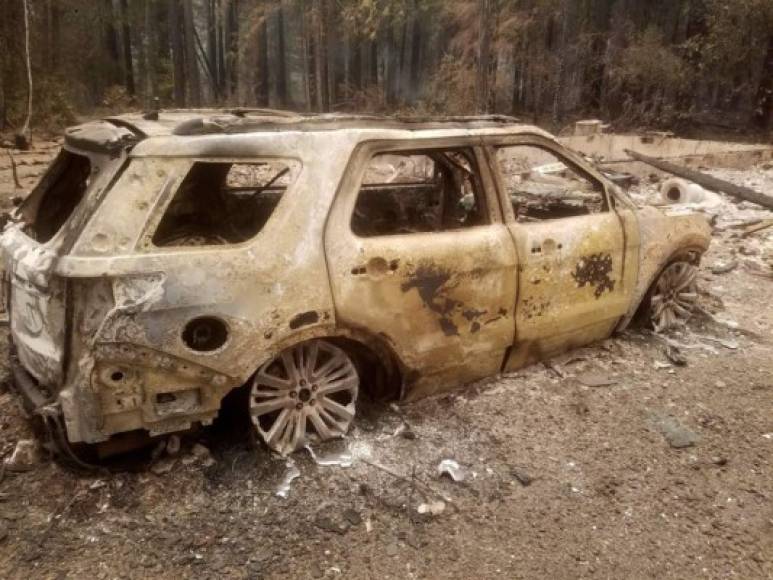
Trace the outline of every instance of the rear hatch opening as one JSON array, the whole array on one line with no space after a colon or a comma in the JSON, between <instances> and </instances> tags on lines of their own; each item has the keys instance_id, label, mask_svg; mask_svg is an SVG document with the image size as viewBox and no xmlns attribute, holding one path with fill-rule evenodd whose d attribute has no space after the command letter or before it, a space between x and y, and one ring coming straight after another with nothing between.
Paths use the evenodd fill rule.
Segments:
<instances>
[{"instance_id":1,"label":"rear hatch opening","mask_svg":"<svg viewBox=\"0 0 773 580\"><path fill-rule=\"evenodd\" d=\"M39 384L55 391L63 386L65 351L67 340L67 280L54 275L59 256L67 253L75 241L78 231L98 205L112 180L119 172L130 149L139 137L128 129L103 121L96 121L67 130L64 146L30 194L16 211L0 237L4 266L4 281L12 343L17 360Z\"/></svg>"}]
</instances>

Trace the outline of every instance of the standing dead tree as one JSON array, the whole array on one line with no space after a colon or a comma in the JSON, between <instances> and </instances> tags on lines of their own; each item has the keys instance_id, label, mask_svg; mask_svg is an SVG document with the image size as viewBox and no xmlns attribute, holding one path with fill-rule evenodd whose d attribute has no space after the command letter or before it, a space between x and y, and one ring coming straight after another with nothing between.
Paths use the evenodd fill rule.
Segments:
<instances>
[{"instance_id":1,"label":"standing dead tree","mask_svg":"<svg viewBox=\"0 0 773 580\"><path fill-rule=\"evenodd\" d=\"M21 129L15 136L15 141L17 148L26 150L30 148L31 144L30 124L32 112L33 94L33 87L30 52L30 32L29 17L28 0L22 0L24 14L25 52L25 63L28 89L27 94L27 111L24 123Z\"/></svg>"}]
</instances>

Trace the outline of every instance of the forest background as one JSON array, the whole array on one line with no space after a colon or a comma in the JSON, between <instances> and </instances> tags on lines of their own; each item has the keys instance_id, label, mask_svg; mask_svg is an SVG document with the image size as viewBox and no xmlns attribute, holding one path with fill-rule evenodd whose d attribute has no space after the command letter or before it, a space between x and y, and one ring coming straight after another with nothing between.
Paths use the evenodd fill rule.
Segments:
<instances>
[{"instance_id":1,"label":"forest background","mask_svg":"<svg viewBox=\"0 0 773 580\"><path fill-rule=\"evenodd\" d=\"M17 130L26 120L30 79L33 87L32 126L53 129L101 112L178 107L266 107L307 111L348 111L413 114L509 114L557 131L579 117L599 117L621 128L646 127L689 131L695 129L733 130L770 136L773 125L773 0L26 0L0 0L0 130Z\"/></svg>"}]
</instances>

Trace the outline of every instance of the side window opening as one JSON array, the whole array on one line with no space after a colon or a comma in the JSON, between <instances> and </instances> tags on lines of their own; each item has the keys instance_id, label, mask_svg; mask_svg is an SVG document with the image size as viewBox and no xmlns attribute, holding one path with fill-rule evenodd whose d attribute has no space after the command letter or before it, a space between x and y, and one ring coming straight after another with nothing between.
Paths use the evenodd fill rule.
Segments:
<instances>
[{"instance_id":1,"label":"side window opening","mask_svg":"<svg viewBox=\"0 0 773 580\"><path fill-rule=\"evenodd\" d=\"M92 172L91 162L88 157L62 149L45 174L34 191L21 206L20 212L29 226L28 231L35 240L41 243L48 242L62 227L82 200L90 184Z\"/></svg>"},{"instance_id":2,"label":"side window opening","mask_svg":"<svg viewBox=\"0 0 773 580\"><path fill-rule=\"evenodd\" d=\"M367 237L455 230L490 223L472 151L463 149L387 153L377 154L371 158L359 191L351 223L352 230L357 236Z\"/></svg>"},{"instance_id":3,"label":"side window opening","mask_svg":"<svg viewBox=\"0 0 773 580\"><path fill-rule=\"evenodd\" d=\"M548 150L530 145L516 145L497 148L497 160L506 191L510 198L517 221L525 222L556 219L598 213L608 210L607 204L602 185L579 172Z\"/></svg>"},{"instance_id":4,"label":"side window opening","mask_svg":"<svg viewBox=\"0 0 773 580\"><path fill-rule=\"evenodd\" d=\"M233 244L244 242L252 238L262 230L285 192L298 175L300 164L292 160L268 160L257 162L244 163L222 162L195 162L182 182L166 210L151 240L156 247L176 247Z\"/></svg>"}]
</instances>

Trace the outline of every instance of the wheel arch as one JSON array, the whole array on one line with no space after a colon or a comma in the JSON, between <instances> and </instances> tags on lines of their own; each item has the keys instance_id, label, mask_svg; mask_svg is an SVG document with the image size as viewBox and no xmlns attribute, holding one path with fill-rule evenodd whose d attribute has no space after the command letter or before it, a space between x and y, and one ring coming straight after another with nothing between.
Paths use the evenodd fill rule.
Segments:
<instances>
[{"instance_id":1,"label":"wheel arch","mask_svg":"<svg viewBox=\"0 0 773 580\"><path fill-rule=\"evenodd\" d=\"M317 339L325 339L343 349L353 360L360 376L362 391L376 399L392 400L402 398L403 392L403 378L405 374L405 367L387 339L361 329L328 325L319 325L285 336L262 352L262 356L251 364L251 372L244 382L248 384L257 371L263 365L277 356L284 350L306 341ZM369 381L363 382L363 376L372 377Z\"/></svg>"},{"instance_id":2,"label":"wheel arch","mask_svg":"<svg viewBox=\"0 0 773 580\"><path fill-rule=\"evenodd\" d=\"M643 284L644 292L638 296L631 309L626 325L635 324L642 321L650 306L650 300L656 283L665 269L675 262L686 261L696 266L700 264L701 259L707 248L702 245L695 244L681 247L674 251L663 260L653 274L649 276L645 286Z\"/></svg>"}]
</instances>

